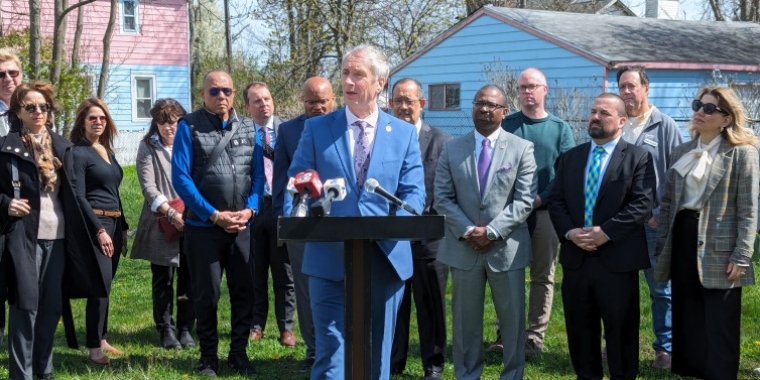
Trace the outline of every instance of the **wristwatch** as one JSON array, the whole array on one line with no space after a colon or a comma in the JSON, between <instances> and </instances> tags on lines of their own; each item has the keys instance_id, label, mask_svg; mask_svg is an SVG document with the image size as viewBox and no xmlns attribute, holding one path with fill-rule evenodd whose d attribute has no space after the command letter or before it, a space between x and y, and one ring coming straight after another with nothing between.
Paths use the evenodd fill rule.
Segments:
<instances>
[{"instance_id":1,"label":"wristwatch","mask_svg":"<svg viewBox=\"0 0 760 380\"><path fill-rule=\"evenodd\" d=\"M488 240L493 241L497 240L498 238L497 234L491 229L489 228L486 229L487 233L486 236Z\"/></svg>"}]
</instances>

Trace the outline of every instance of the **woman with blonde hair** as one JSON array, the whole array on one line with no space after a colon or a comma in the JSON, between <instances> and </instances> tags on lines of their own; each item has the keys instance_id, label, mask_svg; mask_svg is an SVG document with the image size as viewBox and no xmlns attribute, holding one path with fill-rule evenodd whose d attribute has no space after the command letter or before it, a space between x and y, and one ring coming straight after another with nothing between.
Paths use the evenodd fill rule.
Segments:
<instances>
[{"instance_id":1,"label":"woman with blonde hair","mask_svg":"<svg viewBox=\"0 0 760 380\"><path fill-rule=\"evenodd\" d=\"M75 122L69 138L74 144L74 167L76 178L76 194L83 209L88 228L97 239L97 244L92 247L97 256L102 278L109 294L112 281L117 269L121 253L126 244L126 234L128 226L122 210L119 189L123 176L122 168L117 161L112 148L117 129L105 103L97 98L89 98L78 106ZM111 361L103 352L121 356L122 351L111 346L106 339L108 327L108 297L88 298L86 308L86 345L90 352L89 357L90 361L96 364L107 364Z\"/></svg>"},{"instance_id":2,"label":"woman with blonde hair","mask_svg":"<svg viewBox=\"0 0 760 380\"><path fill-rule=\"evenodd\" d=\"M0 140L0 212L0 231L5 239L5 246L1 253L7 259L10 306L9 323L9 378L14 379L53 378L53 338L62 310L63 293L92 296L105 294L105 288L97 281L93 281L88 274L97 265L93 256L82 252L79 248L91 245L92 239L80 226L84 223L80 206L75 198L72 144L52 130L54 112L57 108L53 87L46 83L32 82L17 86L10 99L8 117L11 126L9 134ZM64 279L79 278L75 283Z\"/></svg>"},{"instance_id":3,"label":"woman with blonde hair","mask_svg":"<svg viewBox=\"0 0 760 380\"><path fill-rule=\"evenodd\" d=\"M131 252L131 258L148 260L151 264L152 282L153 316L155 325L160 334L160 341L164 348L191 348L196 346L191 334L194 321L194 314L186 256L182 251L182 239L167 241L166 236L157 223L157 218L163 218L168 221L179 231L184 230L184 220L181 211L174 208L170 204L179 197L171 184L171 163L172 151L178 120L187 113L175 99L159 99L150 111L152 119L150 127L139 145L136 162L137 173L144 198L144 202ZM176 297L177 314L176 325L172 315L175 297L173 284L176 277L177 282ZM178 339L174 327L180 333Z\"/></svg>"},{"instance_id":4,"label":"woman with blonde hair","mask_svg":"<svg viewBox=\"0 0 760 380\"><path fill-rule=\"evenodd\" d=\"M673 333L672 372L677 375L709 379L737 379L740 351L740 323L742 287L755 284L751 259L757 224L759 174L757 139L746 125L747 115L736 93L728 87L706 87L701 89L692 104L694 113L691 124L691 133L693 140L676 148L671 159L674 164L669 170L658 218L657 265L655 276L658 281L671 280Z\"/></svg>"}]
</instances>

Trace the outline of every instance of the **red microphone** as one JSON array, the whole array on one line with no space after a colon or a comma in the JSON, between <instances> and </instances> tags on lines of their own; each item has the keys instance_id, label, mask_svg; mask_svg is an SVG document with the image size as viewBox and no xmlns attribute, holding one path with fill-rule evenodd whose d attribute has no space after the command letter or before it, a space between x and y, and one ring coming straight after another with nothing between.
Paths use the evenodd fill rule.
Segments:
<instances>
[{"instance_id":1,"label":"red microphone","mask_svg":"<svg viewBox=\"0 0 760 380\"><path fill-rule=\"evenodd\" d=\"M294 185L296 189L302 198L311 198L318 197L322 191L322 183L317 172L312 169L299 173L295 176Z\"/></svg>"}]
</instances>

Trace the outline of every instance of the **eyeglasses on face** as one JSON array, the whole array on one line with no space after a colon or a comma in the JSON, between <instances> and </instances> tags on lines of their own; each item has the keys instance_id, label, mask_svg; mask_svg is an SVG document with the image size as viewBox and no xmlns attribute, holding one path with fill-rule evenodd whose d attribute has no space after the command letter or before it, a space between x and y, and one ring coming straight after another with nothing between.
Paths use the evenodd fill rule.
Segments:
<instances>
[{"instance_id":1,"label":"eyeglasses on face","mask_svg":"<svg viewBox=\"0 0 760 380\"><path fill-rule=\"evenodd\" d=\"M396 98L398 99L393 99L392 102L397 106L409 105L410 106L418 102L420 100L418 99L414 99Z\"/></svg>"},{"instance_id":2,"label":"eyeglasses on face","mask_svg":"<svg viewBox=\"0 0 760 380\"><path fill-rule=\"evenodd\" d=\"M506 106L489 102L487 101L475 101L472 103L475 108L477 108L485 110L495 110L503 108L506 108Z\"/></svg>"},{"instance_id":3,"label":"eyeglasses on face","mask_svg":"<svg viewBox=\"0 0 760 380\"><path fill-rule=\"evenodd\" d=\"M222 93L226 96L230 96L234 91L234 89L223 87L225 88L213 87L209 89L209 93L210 95L215 97Z\"/></svg>"},{"instance_id":4,"label":"eyeglasses on face","mask_svg":"<svg viewBox=\"0 0 760 380\"><path fill-rule=\"evenodd\" d=\"M45 113L51 110L51 105L47 103L43 103L41 104L29 104L25 105L22 107L26 112L31 114L35 112L38 108L40 113Z\"/></svg>"},{"instance_id":5,"label":"eyeglasses on face","mask_svg":"<svg viewBox=\"0 0 760 380\"><path fill-rule=\"evenodd\" d=\"M725 115L728 115L728 113L720 108L716 105L711 103L702 103L700 100L696 99L692 101L692 110L697 113L701 109L703 109L705 114L711 115L717 111Z\"/></svg>"},{"instance_id":6,"label":"eyeglasses on face","mask_svg":"<svg viewBox=\"0 0 760 380\"><path fill-rule=\"evenodd\" d=\"M541 84L530 84L526 85L520 85L518 86L518 90L521 92L532 92L536 90L538 88L544 86Z\"/></svg>"},{"instance_id":7,"label":"eyeglasses on face","mask_svg":"<svg viewBox=\"0 0 760 380\"><path fill-rule=\"evenodd\" d=\"M103 123L107 122L107 120L106 116L96 116L92 115L94 116L88 116L87 120L92 123L99 121Z\"/></svg>"},{"instance_id":8,"label":"eyeglasses on face","mask_svg":"<svg viewBox=\"0 0 760 380\"><path fill-rule=\"evenodd\" d=\"M6 78L6 77L10 79L11 78L15 78L19 76L20 72L19 70L8 70L6 71L0 71L0 79Z\"/></svg>"}]
</instances>

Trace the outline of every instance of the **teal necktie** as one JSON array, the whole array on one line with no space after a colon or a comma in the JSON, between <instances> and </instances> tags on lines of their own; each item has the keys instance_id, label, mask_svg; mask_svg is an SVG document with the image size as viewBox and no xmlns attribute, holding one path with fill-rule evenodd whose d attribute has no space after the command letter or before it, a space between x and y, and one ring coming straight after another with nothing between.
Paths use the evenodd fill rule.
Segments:
<instances>
[{"instance_id":1,"label":"teal necktie","mask_svg":"<svg viewBox=\"0 0 760 380\"><path fill-rule=\"evenodd\" d=\"M588 227L593 226L593 213L599 188L602 158L605 152L601 146L597 146L594 150L594 154L592 160L587 176L584 193L585 193L584 225Z\"/></svg>"}]
</instances>

